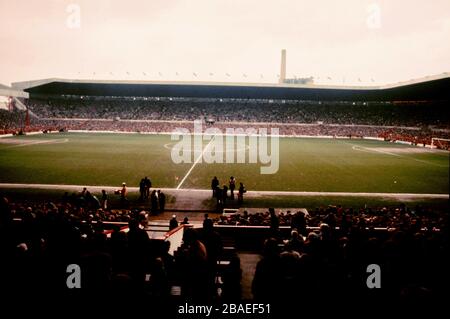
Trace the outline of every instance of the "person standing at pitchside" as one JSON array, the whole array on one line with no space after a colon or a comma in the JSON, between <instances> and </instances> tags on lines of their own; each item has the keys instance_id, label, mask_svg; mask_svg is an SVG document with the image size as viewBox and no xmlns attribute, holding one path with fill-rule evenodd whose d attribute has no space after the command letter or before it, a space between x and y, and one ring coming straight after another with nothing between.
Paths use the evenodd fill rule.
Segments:
<instances>
[{"instance_id":1,"label":"person standing at pitchside","mask_svg":"<svg viewBox=\"0 0 450 319\"><path fill-rule=\"evenodd\" d=\"M229 181L229 185L230 195L231 200L234 200L234 191L236 187L236 179L232 176L231 176Z\"/></svg>"},{"instance_id":2,"label":"person standing at pitchside","mask_svg":"<svg viewBox=\"0 0 450 319\"><path fill-rule=\"evenodd\" d=\"M102 209L106 210L108 207L108 195L106 191L106 190L103 189L102 191L101 204Z\"/></svg>"},{"instance_id":3,"label":"person standing at pitchside","mask_svg":"<svg viewBox=\"0 0 450 319\"><path fill-rule=\"evenodd\" d=\"M217 188L219 185L219 181L215 175L211 182L212 196L213 198L217 196L216 192Z\"/></svg>"},{"instance_id":4,"label":"person standing at pitchside","mask_svg":"<svg viewBox=\"0 0 450 319\"><path fill-rule=\"evenodd\" d=\"M164 213L165 208L166 198L165 194L160 190L157 191L158 196L159 208L160 213Z\"/></svg>"},{"instance_id":5,"label":"person standing at pitchside","mask_svg":"<svg viewBox=\"0 0 450 319\"><path fill-rule=\"evenodd\" d=\"M123 206L127 205L128 201L127 199L127 195L128 191L127 190L126 184L124 181L122 184L122 187L120 191L120 198L122 206Z\"/></svg>"},{"instance_id":6,"label":"person standing at pitchside","mask_svg":"<svg viewBox=\"0 0 450 319\"><path fill-rule=\"evenodd\" d=\"M244 193L248 192L247 191L243 183L241 181L240 186L238 190L238 203L241 204L243 203L243 199Z\"/></svg>"}]
</instances>

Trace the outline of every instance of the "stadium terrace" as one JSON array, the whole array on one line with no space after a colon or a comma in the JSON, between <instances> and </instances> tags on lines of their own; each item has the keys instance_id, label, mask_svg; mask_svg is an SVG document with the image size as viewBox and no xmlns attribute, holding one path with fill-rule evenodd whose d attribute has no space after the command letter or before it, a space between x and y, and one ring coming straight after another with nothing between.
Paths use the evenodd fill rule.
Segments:
<instances>
[{"instance_id":1,"label":"stadium terrace","mask_svg":"<svg viewBox=\"0 0 450 319\"><path fill-rule=\"evenodd\" d=\"M161 300L179 304L171 311L214 316L211 304L231 305L226 312L233 314L279 311L278 304L298 314L304 306L315 310L334 302L346 313L355 304L381 305L393 301L445 298L448 288L443 280L448 271L448 185L450 126L450 82L448 74L385 87L334 87L307 85L271 84L88 81L55 79L16 83L6 90L10 96L8 110L0 110L0 169L1 173L0 222L3 252L0 273L3 277L2 291L26 301L42 298L47 302L62 297L72 303L78 295L108 306L117 299L124 305L144 305L154 313ZM67 265L78 264L81 272L81 288L66 287ZM271 132L270 149L262 144L266 131ZM276 169L274 174L261 174L263 169ZM237 157L233 165L228 161L230 152ZM368 273L373 265L380 271ZM138 296L144 297L144 303L136 302ZM179 164L173 156L181 155Z\"/></svg>"}]
</instances>

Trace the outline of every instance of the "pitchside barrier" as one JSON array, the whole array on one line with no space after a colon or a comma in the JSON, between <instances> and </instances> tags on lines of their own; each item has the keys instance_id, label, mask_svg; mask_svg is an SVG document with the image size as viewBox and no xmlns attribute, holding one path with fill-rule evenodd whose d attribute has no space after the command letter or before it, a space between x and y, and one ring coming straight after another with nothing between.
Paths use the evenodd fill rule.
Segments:
<instances>
[{"instance_id":1,"label":"pitchside barrier","mask_svg":"<svg viewBox=\"0 0 450 319\"><path fill-rule=\"evenodd\" d=\"M286 138L307 138L330 139L360 139L369 140L384 141L384 138L375 137L355 136L340 136L318 135L287 135L279 134L277 135L270 135L270 136ZM154 135L172 135L172 132L133 132L121 131L99 130L69 130L66 132L75 133L90 133L94 134L98 133L103 134L131 134ZM434 138L432 139L432 144L420 145L416 145L415 146L419 147L434 148L438 148L433 144L433 139L447 141L448 144L450 141L446 139ZM409 145L415 145L412 143L412 142L397 140L393 142L396 143ZM26 135L35 135L44 134L41 130L36 132L26 132ZM0 136L0 138L15 136L12 134L4 134ZM46 133L61 133L58 131L49 131ZM195 133L187 133L187 135L198 135ZM212 135L207 133L199 133L202 135ZM226 136L230 134L221 134L219 135ZM239 134L231 134L234 136L239 136ZM260 134L256 134L253 136L260 136Z\"/></svg>"}]
</instances>

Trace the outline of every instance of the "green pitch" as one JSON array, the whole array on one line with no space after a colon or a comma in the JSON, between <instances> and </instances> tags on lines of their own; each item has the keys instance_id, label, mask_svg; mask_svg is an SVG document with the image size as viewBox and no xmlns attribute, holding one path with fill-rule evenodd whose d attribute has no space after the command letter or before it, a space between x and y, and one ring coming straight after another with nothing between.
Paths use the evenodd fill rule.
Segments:
<instances>
[{"instance_id":1,"label":"green pitch","mask_svg":"<svg viewBox=\"0 0 450 319\"><path fill-rule=\"evenodd\" d=\"M156 187L169 187L176 188L183 181L181 188L209 188L212 176L216 175L222 183L227 182L231 175L235 176L238 182L243 181L248 190L346 192L437 193L449 194L449 152L432 151L410 146L376 141L303 138L280 138L279 163L278 173L271 175L260 175L261 164L210 164L198 162L193 169L193 163L174 164L171 157L171 149L175 142L167 135L110 134L60 133L52 134L5 138L0 139L0 183L29 183L91 185L119 185L123 182L135 187L143 176L149 176Z\"/></svg>"}]
</instances>

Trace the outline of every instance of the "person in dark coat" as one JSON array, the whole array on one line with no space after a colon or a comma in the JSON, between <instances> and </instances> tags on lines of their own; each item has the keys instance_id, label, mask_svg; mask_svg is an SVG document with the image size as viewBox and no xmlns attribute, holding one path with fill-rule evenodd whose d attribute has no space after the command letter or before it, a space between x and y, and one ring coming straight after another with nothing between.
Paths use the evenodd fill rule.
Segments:
<instances>
[{"instance_id":1,"label":"person in dark coat","mask_svg":"<svg viewBox=\"0 0 450 319\"><path fill-rule=\"evenodd\" d=\"M172 230L178 227L178 222L176 218L176 215L172 215L172 217L169 223L169 230Z\"/></svg>"},{"instance_id":2,"label":"person in dark coat","mask_svg":"<svg viewBox=\"0 0 450 319\"><path fill-rule=\"evenodd\" d=\"M146 176L144 179L144 198L147 199L149 198L150 194L150 188L152 187L152 183L150 179Z\"/></svg>"},{"instance_id":3,"label":"person in dark coat","mask_svg":"<svg viewBox=\"0 0 450 319\"><path fill-rule=\"evenodd\" d=\"M241 204L243 203L243 197L245 192L246 194L246 189L243 183L240 183L240 186L238 190L238 203Z\"/></svg>"},{"instance_id":4,"label":"person in dark coat","mask_svg":"<svg viewBox=\"0 0 450 319\"><path fill-rule=\"evenodd\" d=\"M226 205L226 201L228 196L228 187L225 185L223 185L222 194L222 201L224 206Z\"/></svg>"},{"instance_id":5,"label":"person in dark coat","mask_svg":"<svg viewBox=\"0 0 450 319\"><path fill-rule=\"evenodd\" d=\"M140 181L139 186L140 197L139 198L140 201L143 201L145 197L145 181L143 177Z\"/></svg>"},{"instance_id":6,"label":"person in dark coat","mask_svg":"<svg viewBox=\"0 0 450 319\"><path fill-rule=\"evenodd\" d=\"M264 244L264 252L263 257L257 264L254 277L252 283L252 292L255 299L259 301L275 300L283 292L278 290L279 286L280 275L282 272L277 240L273 238L268 238Z\"/></svg>"},{"instance_id":7,"label":"person in dark coat","mask_svg":"<svg viewBox=\"0 0 450 319\"><path fill-rule=\"evenodd\" d=\"M158 190L158 193L159 209L160 212L163 213L165 209L166 197L164 193L160 190Z\"/></svg>"},{"instance_id":8,"label":"person in dark coat","mask_svg":"<svg viewBox=\"0 0 450 319\"><path fill-rule=\"evenodd\" d=\"M211 182L212 196L213 198L218 195L216 195L216 190L219 185L219 181L215 175Z\"/></svg>"},{"instance_id":9,"label":"person in dark coat","mask_svg":"<svg viewBox=\"0 0 450 319\"><path fill-rule=\"evenodd\" d=\"M231 175L229 182L230 196L233 201L234 199L234 191L236 187L236 179L232 176Z\"/></svg>"},{"instance_id":10,"label":"person in dark coat","mask_svg":"<svg viewBox=\"0 0 450 319\"><path fill-rule=\"evenodd\" d=\"M242 270L240 266L240 260L237 254L236 254L231 257L230 264L224 269L223 274L223 289L222 296L225 301L235 302L241 300L242 294L242 288L241 284L242 274Z\"/></svg>"},{"instance_id":11,"label":"person in dark coat","mask_svg":"<svg viewBox=\"0 0 450 319\"><path fill-rule=\"evenodd\" d=\"M152 214L158 214L158 201L157 192L154 190L153 190L150 196L151 204L151 210Z\"/></svg>"}]
</instances>

